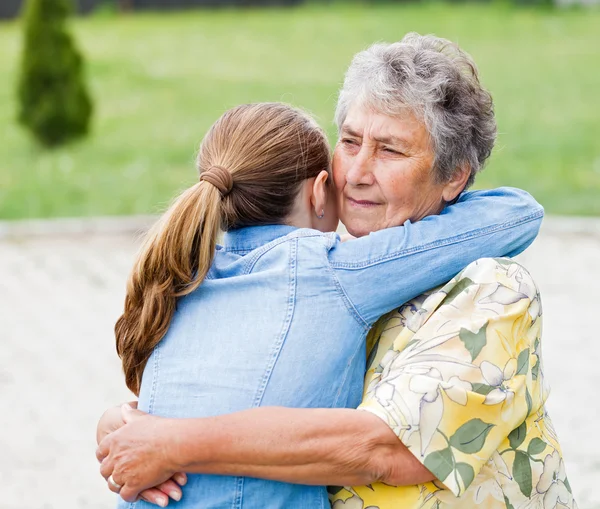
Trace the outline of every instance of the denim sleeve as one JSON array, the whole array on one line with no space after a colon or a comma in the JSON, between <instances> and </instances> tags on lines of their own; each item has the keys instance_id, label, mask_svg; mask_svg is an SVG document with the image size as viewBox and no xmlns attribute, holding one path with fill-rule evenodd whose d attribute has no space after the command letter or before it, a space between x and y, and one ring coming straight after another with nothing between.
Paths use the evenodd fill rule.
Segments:
<instances>
[{"instance_id":1,"label":"denim sleeve","mask_svg":"<svg viewBox=\"0 0 600 509\"><path fill-rule=\"evenodd\" d=\"M345 243L337 242L329 252L329 261L349 306L366 327L370 327L380 316L429 289L445 283L473 261L487 257L514 256L522 252L533 242L539 231L543 216L543 208L525 191L505 187L491 190L464 192L454 204L447 207L438 215L429 216L415 223L408 221L402 226L385 229Z\"/></svg>"}]
</instances>

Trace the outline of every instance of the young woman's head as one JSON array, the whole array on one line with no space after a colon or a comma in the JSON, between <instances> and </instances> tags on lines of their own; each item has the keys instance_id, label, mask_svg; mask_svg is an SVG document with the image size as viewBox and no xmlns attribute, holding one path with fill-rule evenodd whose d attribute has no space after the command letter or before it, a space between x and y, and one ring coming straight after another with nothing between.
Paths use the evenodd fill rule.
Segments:
<instances>
[{"instance_id":1,"label":"young woman's head","mask_svg":"<svg viewBox=\"0 0 600 509\"><path fill-rule=\"evenodd\" d=\"M175 310L176 299L192 292L200 285L212 263L218 232L248 226L283 224L334 231L338 221L334 195L330 177L330 151L325 134L308 115L292 107L278 103L261 103L239 106L228 111L211 127L201 144L197 160L200 175L199 182L183 192L148 234L136 261L128 283L124 310L115 327L117 350L121 357L128 387L137 395L146 362L152 351L165 334Z\"/></svg>"}]
</instances>

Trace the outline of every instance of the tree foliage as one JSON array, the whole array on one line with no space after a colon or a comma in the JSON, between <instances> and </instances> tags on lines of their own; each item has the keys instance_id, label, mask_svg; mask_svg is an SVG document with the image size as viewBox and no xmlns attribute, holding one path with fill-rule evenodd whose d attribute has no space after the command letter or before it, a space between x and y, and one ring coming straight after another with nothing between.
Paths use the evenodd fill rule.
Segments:
<instances>
[{"instance_id":1,"label":"tree foliage","mask_svg":"<svg viewBox=\"0 0 600 509\"><path fill-rule=\"evenodd\" d=\"M67 20L72 10L71 0L28 0L24 15L24 46L19 84L19 119L22 124L29 128L40 142L48 146L55 146L84 135L88 132L92 111L92 103L84 81L83 70L83 60L67 28Z\"/></svg>"}]
</instances>

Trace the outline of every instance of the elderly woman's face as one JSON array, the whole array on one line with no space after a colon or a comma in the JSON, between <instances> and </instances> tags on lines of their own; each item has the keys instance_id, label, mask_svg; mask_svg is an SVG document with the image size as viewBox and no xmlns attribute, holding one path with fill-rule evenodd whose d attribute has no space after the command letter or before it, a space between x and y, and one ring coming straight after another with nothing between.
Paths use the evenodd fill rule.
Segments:
<instances>
[{"instance_id":1,"label":"elderly woman's face","mask_svg":"<svg viewBox=\"0 0 600 509\"><path fill-rule=\"evenodd\" d=\"M439 213L444 205L445 185L436 183L432 169L434 158L426 127L409 112L399 119L375 112L365 106L355 105L350 109L340 132L340 138L334 151L333 168L334 180L338 194L339 217L352 235L360 236L385 228L401 225L408 219L414 222L428 215Z\"/></svg>"}]
</instances>

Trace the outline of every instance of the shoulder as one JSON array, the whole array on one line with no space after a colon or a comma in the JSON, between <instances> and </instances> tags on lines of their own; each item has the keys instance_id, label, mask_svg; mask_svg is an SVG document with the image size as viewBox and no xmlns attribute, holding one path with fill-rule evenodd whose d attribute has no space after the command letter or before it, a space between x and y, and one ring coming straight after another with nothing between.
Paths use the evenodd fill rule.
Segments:
<instances>
[{"instance_id":1,"label":"shoulder","mask_svg":"<svg viewBox=\"0 0 600 509\"><path fill-rule=\"evenodd\" d=\"M274 240L247 254L246 259L247 266L249 271L264 263L278 263L284 261L288 261L301 259L302 263L311 265L311 260L323 263L322 259L335 243L340 240L336 233L323 233L317 230L307 229L297 229L288 234Z\"/></svg>"},{"instance_id":2,"label":"shoulder","mask_svg":"<svg viewBox=\"0 0 600 509\"><path fill-rule=\"evenodd\" d=\"M535 307L539 307L540 297L539 289L529 271L521 264L512 259L506 258L482 258L466 266L447 286L452 291L463 291L473 285L473 290L477 290L480 296L486 294L486 302L509 306L520 302ZM534 314L536 316L540 314L539 308Z\"/></svg>"},{"instance_id":3,"label":"shoulder","mask_svg":"<svg viewBox=\"0 0 600 509\"><path fill-rule=\"evenodd\" d=\"M501 283L505 286L517 291L522 290L529 298L534 298L533 290L537 288L535 283L530 273L524 266L512 259L508 258L480 258L467 266L460 272L457 278L467 278L478 284Z\"/></svg>"}]
</instances>

